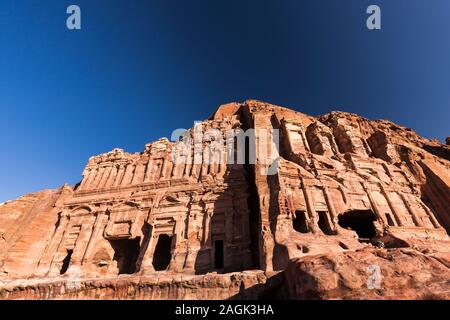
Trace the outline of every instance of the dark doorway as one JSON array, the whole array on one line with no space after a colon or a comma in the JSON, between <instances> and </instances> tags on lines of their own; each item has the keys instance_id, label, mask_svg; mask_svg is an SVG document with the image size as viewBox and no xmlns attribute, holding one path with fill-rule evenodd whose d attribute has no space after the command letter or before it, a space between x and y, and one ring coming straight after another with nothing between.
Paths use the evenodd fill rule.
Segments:
<instances>
[{"instance_id":1,"label":"dark doorway","mask_svg":"<svg viewBox=\"0 0 450 320\"><path fill-rule=\"evenodd\" d=\"M327 235L332 235L333 233L332 229L330 225L328 217L328 213L324 211L318 211L319 220L318 221L318 225L322 232Z\"/></svg>"},{"instance_id":2,"label":"dark doorway","mask_svg":"<svg viewBox=\"0 0 450 320\"><path fill-rule=\"evenodd\" d=\"M117 262L117 265L119 270L118 274L132 274L136 272L136 264L140 249L140 237L135 239L125 239L111 240L109 241L111 245L114 250L114 255L113 260Z\"/></svg>"},{"instance_id":3,"label":"dark doorway","mask_svg":"<svg viewBox=\"0 0 450 320\"><path fill-rule=\"evenodd\" d=\"M159 235L153 258L153 266L156 271L162 271L166 270L171 260L171 254L172 238L174 237L164 234Z\"/></svg>"},{"instance_id":4,"label":"dark doorway","mask_svg":"<svg viewBox=\"0 0 450 320\"><path fill-rule=\"evenodd\" d=\"M215 269L223 269L224 265L224 255L223 240L216 240L214 243L214 265Z\"/></svg>"},{"instance_id":5,"label":"dark doorway","mask_svg":"<svg viewBox=\"0 0 450 320\"><path fill-rule=\"evenodd\" d=\"M68 268L70 265L71 257L73 253L73 250L67 250L67 254L63 261L62 268L61 266L60 274L65 274L68 269Z\"/></svg>"},{"instance_id":6,"label":"dark doorway","mask_svg":"<svg viewBox=\"0 0 450 320\"><path fill-rule=\"evenodd\" d=\"M293 221L293 226L294 230L295 230L302 233L308 233L309 231L309 227L307 223L306 216L304 211L296 211L294 220Z\"/></svg>"},{"instance_id":7,"label":"dark doorway","mask_svg":"<svg viewBox=\"0 0 450 320\"><path fill-rule=\"evenodd\" d=\"M376 218L375 214L371 210L360 211L356 210L354 211L350 211L338 216L338 222L340 226L347 229L348 228L356 232L361 242L368 242L371 238L375 237L376 233L374 222Z\"/></svg>"}]
</instances>

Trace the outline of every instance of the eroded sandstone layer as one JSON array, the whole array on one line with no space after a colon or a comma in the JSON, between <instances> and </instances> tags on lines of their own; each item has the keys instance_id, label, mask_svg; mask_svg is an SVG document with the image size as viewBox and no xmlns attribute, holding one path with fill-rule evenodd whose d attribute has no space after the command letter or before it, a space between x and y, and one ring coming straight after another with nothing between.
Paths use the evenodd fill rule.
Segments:
<instances>
[{"instance_id":1,"label":"eroded sandstone layer","mask_svg":"<svg viewBox=\"0 0 450 320\"><path fill-rule=\"evenodd\" d=\"M450 289L450 267L448 255L450 251L450 146L418 136L414 131L385 120L371 121L350 113L334 112L318 117L312 117L289 109L252 100L221 106L209 119L195 125L185 137L192 138L196 130L219 132L222 139L212 135L193 143L192 148L180 148L185 141L172 142L164 138L146 145L144 152L131 154L119 149L90 158L79 184L35 193L0 205L0 299L144 299L309 298L448 298ZM226 131L254 129L255 139L248 139L243 163L228 161L229 147ZM269 150L276 150L277 158L271 159L256 156L255 162L249 161L254 143L261 149L261 140ZM371 288L367 285L368 271L375 266L381 275L381 287ZM279 133L279 145L272 139L264 140L261 132ZM174 161L174 152L185 161ZM210 153L196 151L209 147ZM266 173L275 168L274 175Z\"/></svg>"},{"instance_id":2,"label":"eroded sandstone layer","mask_svg":"<svg viewBox=\"0 0 450 320\"><path fill-rule=\"evenodd\" d=\"M379 249L364 248L364 249L342 253L329 253L301 258L292 259L285 273L287 291L287 296L293 299L407 299L439 299L446 300L450 299L450 281L449 277L450 253L424 253L407 248L385 250ZM376 266L380 268L379 287L370 277L370 266Z\"/></svg>"}]
</instances>

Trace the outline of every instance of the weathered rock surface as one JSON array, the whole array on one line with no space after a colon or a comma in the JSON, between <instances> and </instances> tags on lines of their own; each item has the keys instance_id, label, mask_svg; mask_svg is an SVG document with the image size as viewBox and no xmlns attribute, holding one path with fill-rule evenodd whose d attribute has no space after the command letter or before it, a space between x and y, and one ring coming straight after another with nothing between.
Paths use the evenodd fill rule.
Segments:
<instances>
[{"instance_id":1,"label":"weathered rock surface","mask_svg":"<svg viewBox=\"0 0 450 320\"><path fill-rule=\"evenodd\" d=\"M318 117L313 117L285 108L252 100L221 106L209 119L195 125L176 143L164 138L146 145L143 152L131 154L119 149L90 158L83 173L83 178L75 187L65 185L59 189L39 192L0 205L0 299L73 298L106 299L139 298L192 298L200 296L220 299L237 297L256 298L263 296L291 298L428 298L447 298L449 271L444 262L450 249L450 146L418 136L414 131L385 120L372 121L350 113L334 112ZM380 267L385 278L399 284L409 281L404 294L388 284L380 292L354 286L365 284L366 264L349 265L357 257L369 260ZM228 132L245 132L250 139L241 155L239 145L241 136L229 138ZM403 265L417 273L411 281L400 270ZM323 261L341 261L344 265L338 272ZM286 267L290 285L279 285ZM339 276L344 280L335 287L330 283ZM353 280L345 279L345 272L359 276ZM311 289L305 277L319 285ZM265 156L252 151L269 150ZM433 286L429 275L438 280ZM192 277L188 282L179 277ZM389 262L383 256L393 256ZM246 284L242 291L242 278Z\"/></svg>"},{"instance_id":2,"label":"weathered rock surface","mask_svg":"<svg viewBox=\"0 0 450 320\"><path fill-rule=\"evenodd\" d=\"M450 254L430 254L408 249L393 249L387 250L366 248L361 250L339 253L331 253L294 259L289 264L285 273L286 285L289 289L289 298L296 299L443 299L450 299ZM375 279L377 272L375 268L379 268L379 280Z\"/></svg>"},{"instance_id":3,"label":"weathered rock surface","mask_svg":"<svg viewBox=\"0 0 450 320\"><path fill-rule=\"evenodd\" d=\"M70 279L64 278L17 280L3 283L0 289L0 299L21 299L38 300L42 299L61 300L79 299L88 300L108 299L133 300L210 300L237 299L241 300L261 298L273 294L283 284L282 274L267 274L262 271L246 271L237 273L197 275L186 275L164 274L145 276L123 275L119 277L83 279Z\"/></svg>"}]
</instances>

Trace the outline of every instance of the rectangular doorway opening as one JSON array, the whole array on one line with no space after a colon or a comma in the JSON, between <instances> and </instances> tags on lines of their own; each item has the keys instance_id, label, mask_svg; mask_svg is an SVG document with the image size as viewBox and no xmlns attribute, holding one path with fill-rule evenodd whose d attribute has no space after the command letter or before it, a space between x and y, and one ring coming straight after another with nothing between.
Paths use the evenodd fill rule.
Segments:
<instances>
[{"instance_id":1,"label":"rectangular doorway opening","mask_svg":"<svg viewBox=\"0 0 450 320\"><path fill-rule=\"evenodd\" d=\"M296 211L295 214L295 216L293 220L293 227L295 231L302 233L308 233L309 231L309 227L307 222L306 215L304 211Z\"/></svg>"},{"instance_id":2,"label":"rectangular doorway opening","mask_svg":"<svg viewBox=\"0 0 450 320\"><path fill-rule=\"evenodd\" d=\"M153 257L152 263L155 271L165 271L168 267L172 258L171 253L173 236L170 236L166 234L160 234L156 245Z\"/></svg>"},{"instance_id":3,"label":"rectangular doorway opening","mask_svg":"<svg viewBox=\"0 0 450 320\"><path fill-rule=\"evenodd\" d=\"M324 234L327 235L333 235L333 232L329 222L328 216L328 212L324 211L317 211L319 218L318 223L319 227Z\"/></svg>"},{"instance_id":4,"label":"rectangular doorway opening","mask_svg":"<svg viewBox=\"0 0 450 320\"><path fill-rule=\"evenodd\" d=\"M63 261L62 268L61 266L60 273L61 275L66 273L70 264L71 258L74 250L70 249L68 251L67 249L67 254Z\"/></svg>"},{"instance_id":5,"label":"rectangular doorway opening","mask_svg":"<svg viewBox=\"0 0 450 320\"><path fill-rule=\"evenodd\" d=\"M117 262L118 274L132 274L136 272L136 263L139 255L140 247L140 239L139 237L135 239L125 239L109 240L111 245L114 250L114 255L113 260Z\"/></svg>"},{"instance_id":6,"label":"rectangular doorway opening","mask_svg":"<svg viewBox=\"0 0 450 320\"><path fill-rule=\"evenodd\" d=\"M214 243L214 268L217 269L223 269L224 267L224 253L223 240L216 240Z\"/></svg>"},{"instance_id":7,"label":"rectangular doorway opening","mask_svg":"<svg viewBox=\"0 0 450 320\"><path fill-rule=\"evenodd\" d=\"M374 223L377 219L375 213L370 210L350 210L338 216L338 222L341 227L345 229L349 229L354 231L358 234L358 239L360 242L369 243L372 238L376 236L377 232Z\"/></svg>"}]
</instances>

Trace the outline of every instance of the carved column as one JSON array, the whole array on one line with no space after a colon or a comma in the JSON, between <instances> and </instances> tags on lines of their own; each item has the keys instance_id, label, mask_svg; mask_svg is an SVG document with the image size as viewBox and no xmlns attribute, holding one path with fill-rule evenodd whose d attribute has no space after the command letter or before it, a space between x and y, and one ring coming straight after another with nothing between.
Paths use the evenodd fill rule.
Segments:
<instances>
[{"instance_id":1,"label":"carved column","mask_svg":"<svg viewBox=\"0 0 450 320\"><path fill-rule=\"evenodd\" d=\"M88 216L83 219L83 223L81 227L80 233L76 241L68 271L69 274L74 271L74 269L81 266L83 256L84 256L89 239L91 237L93 229L93 222L94 216Z\"/></svg>"},{"instance_id":2,"label":"carved column","mask_svg":"<svg viewBox=\"0 0 450 320\"><path fill-rule=\"evenodd\" d=\"M94 247L97 242L101 237L105 226L106 225L104 219L105 215L105 211L99 211L97 212L96 213L96 218L91 236L90 237L82 260L82 264L85 264L90 258Z\"/></svg>"},{"instance_id":3,"label":"carved column","mask_svg":"<svg viewBox=\"0 0 450 320\"><path fill-rule=\"evenodd\" d=\"M132 180L132 184L138 184L143 182L144 180L145 171L146 167L143 163L139 162L138 162L136 166L134 175Z\"/></svg>"},{"instance_id":4,"label":"carved column","mask_svg":"<svg viewBox=\"0 0 450 320\"><path fill-rule=\"evenodd\" d=\"M176 178L174 179L180 178L183 176L183 172L185 167L186 158L185 156L181 156L177 158L177 163L174 163L174 166L172 174L172 178Z\"/></svg>"},{"instance_id":5,"label":"carved column","mask_svg":"<svg viewBox=\"0 0 450 320\"><path fill-rule=\"evenodd\" d=\"M192 161L193 161L192 152L191 148L189 147L188 153L185 160L186 160L186 164L184 176L185 177L187 178L188 177L191 175Z\"/></svg>"},{"instance_id":6,"label":"carved column","mask_svg":"<svg viewBox=\"0 0 450 320\"><path fill-rule=\"evenodd\" d=\"M66 247L65 245L65 241L64 241L70 229L70 222L71 218L72 217L68 216L68 220L62 234L61 239L58 244L54 255L53 255L48 274L50 276L55 276L60 274L60 271L62 263L62 258L61 260L62 255L66 255L66 252L63 252Z\"/></svg>"},{"instance_id":7,"label":"carved column","mask_svg":"<svg viewBox=\"0 0 450 320\"><path fill-rule=\"evenodd\" d=\"M367 183L363 183L363 187L365 191L368 196L371 206L373 210L376 214L379 220L381 220L385 225L389 225L388 224L387 218L386 218L384 213L381 212L372 194L370 188L365 184Z\"/></svg>"},{"instance_id":8,"label":"carved column","mask_svg":"<svg viewBox=\"0 0 450 320\"><path fill-rule=\"evenodd\" d=\"M153 265L153 257L155 249L158 239L158 235L154 234L153 229L154 231L154 227L151 227L152 233L150 237L146 252L143 255L140 273L143 274L147 274L155 272Z\"/></svg>"},{"instance_id":9,"label":"carved column","mask_svg":"<svg viewBox=\"0 0 450 320\"><path fill-rule=\"evenodd\" d=\"M103 175L105 171L105 167L102 167L101 169L100 167L96 175L95 179L92 184L91 187L93 189L98 188L100 182L103 177Z\"/></svg>"},{"instance_id":10,"label":"carved column","mask_svg":"<svg viewBox=\"0 0 450 320\"><path fill-rule=\"evenodd\" d=\"M412 208L407 198L404 194L400 193L399 194L399 195L401 198L411 216L412 216L414 224L419 227L423 227L423 223L417 216L415 212L414 208Z\"/></svg>"},{"instance_id":11,"label":"carved column","mask_svg":"<svg viewBox=\"0 0 450 320\"><path fill-rule=\"evenodd\" d=\"M116 187L120 186L124 176L125 172L125 165L121 164L120 163L118 170L117 175L114 181L113 186L114 187Z\"/></svg>"},{"instance_id":12,"label":"carved column","mask_svg":"<svg viewBox=\"0 0 450 320\"><path fill-rule=\"evenodd\" d=\"M110 175L113 168L114 167L106 167L103 175L99 183L98 188L100 189L104 187Z\"/></svg>"},{"instance_id":13,"label":"carved column","mask_svg":"<svg viewBox=\"0 0 450 320\"><path fill-rule=\"evenodd\" d=\"M181 236L183 230L185 226L184 220L184 216L179 215L179 216L174 217L175 223L174 229L174 233L176 240L175 247L179 247L178 246L183 239Z\"/></svg>"},{"instance_id":14,"label":"carved column","mask_svg":"<svg viewBox=\"0 0 450 320\"><path fill-rule=\"evenodd\" d=\"M131 184L132 178L133 178L133 174L135 166L136 165L134 165L130 163L126 167L123 179L122 178L121 186L125 186Z\"/></svg>"},{"instance_id":15,"label":"carved column","mask_svg":"<svg viewBox=\"0 0 450 320\"><path fill-rule=\"evenodd\" d=\"M161 158L159 161L159 165L157 175L156 174L155 178L157 181L164 179L165 174L166 166L167 159L165 158Z\"/></svg>"},{"instance_id":16,"label":"carved column","mask_svg":"<svg viewBox=\"0 0 450 320\"><path fill-rule=\"evenodd\" d=\"M163 159L163 161L162 165L160 178L161 180L165 180L167 178L168 174L168 168L170 165L170 156L166 155Z\"/></svg>"},{"instance_id":17,"label":"carved column","mask_svg":"<svg viewBox=\"0 0 450 320\"><path fill-rule=\"evenodd\" d=\"M167 156L164 162L163 170L162 179L170 179L174 164L173 163L172 158L171 156Z\"/></svg>"},{"instance_id":18,"label":"carved column","mask_svg":"<svg viewBox=\"0 0 450 320\"><path fill-rule=\"evenodd\" d=\"M210 257L210 266L212 267L215 265L213 264L214 258L214 253L212 249L213 248L212 239L212 222L213 210L211 209L206 209L205 211L204 218L204 222L203 237L202 241L204 250L207 252L209 251Z\"/></svg>"},{"instance_id":19,"label":"carved column","mask_svg":"<svg viewBox=\"0 0 450 320\"><path fill-rule=\"evenodd\" d=\"M390 191L387 191L382 183L379 184L383 195L384 195L391 210L397 222L398 226L404 226L404 224L401 218L401 216L396 209L390 197L389 192Z\"/></svg>"},{"instance_id":20,"label":"carved column","mask_svg":"<svg viewBox=\"0 0 450 320\"><path fill-rule=\"evenodd\" d=\"M192 165L191 176L198 179L199 178L201 173L202 159L202 148L196 145L194 148L193 164Z\"/></svg>"},{"instance_id":21,"label":"carved column","mask_svg":"<svg viewBox=\"0 0 450 320\"><path fill-rule=\"evenodd\" d=\"M212 228L211 230L212 211L210 210L206 210L206 211L204 214L204 223L203 236L202 243L203 241L203 246L211 248L212 246L212 239L211 234Z\"/></svg>"},{"instance_id":22,"label":"carved column","mask_svg":"<svg viewBox=\"0 0 450 320\"><path fill-rule=\"evenodd\" d=\"M303 127L302 127L299 133L300 133L302 140L302 141L304 145L307 150L308 151L310 152L311 151L307 138L305 134L305 131Z\"/></svg>"},{"instance_id":23,"label":"carved column","mask_svg":"<svg viewBox=\"0 0 450 320\"><path fill-rule=\"evenodd\" d=\"M426 212L428 216L434 227L438 229L442 229L442 227L431 210L425 204L421 203L421 204L423 208Z\"/></svg>"},{"instance_id":24,"label":"carved column","mask_svg":"<svg viewBox=\"0 0 450 320\"><path fill-rule=\"evenodd\" d=\"M152 176L152 180L155 181L159 181L161 176L164 162L164 159L160 158L155 161L155 165L154 170Z\"/></svg>"},{"instance_id":25,"label":"carved column","mask_svg":"<svg viewBox=\"0 0 450 320\"><path fill-rule=\"evenodd\" d=\"M144 182L150 182L152 177L152 169L154 165L154 161L153 159L149 159L147 165L145 173Z\"/></svg>"},{"instance_id":26,"label":"carved column","mask_svg":"<svg viewBox=\"0 0 450 320\"><path fill-rule=\"evenodd\" d=\"M337 230L338 219L337 218L337 213L333 203L333 200L328 188L329 187L325 185L323 188L324 193L327 204L327 206L329 210L331 221L332 227L334 232L338 231Z\"/></svg>"},{"instance_id":27,"label":"carved column","mask_svg":"<svg viewBox=\"0 0 450 320\"><path fill-rule=\"evenodd\" d=\"M106 182L104 186L105 188L109 188L112 187L118 173L118 167L116 166L114 166L111 170L110 174L107 181Z\"/></svg>"},{"instance_id":28,"label":"carved column","mask_svg":"<svg viewBox=\"0 0 450 320\"><path fill-rule=\"evenodd\" d=\"M309 189L309 187L307 183L304 179L301 179L301 186L303 191L307 209L309 217L308 221L310 230L314 233L317 233L318 231L316 224L318 220L317 217L317 213L315 209L313 199Z\"/></svg>"},{"instance_id":29,"label":"carved column","mask_svg":"<svg viewBox=\"0 0 450 320\"><path fill-rule=\"evenodd\" d=\"M220 161L221 155L221 151L215 143L214 143L211 151L210 168L210 172L214 174L218 174L219 173Z\"/></svg>"},{"instance_id":30,"label":"carved column","mask_svg":"<svg viewBox=\"0 0 450 320\"><path fill-rule=\"evenodd\" d=\"M183 232L182 231L185 227L185 221L184 216L179 216L175 217L174 235L175 239L175 244L173 249L171 252L172 257L169 265L167 269L176 272L178 272L182 270L186 257L186 252L184 251L185 247L181 245L184 241L182 236Z\"/></svg>"},{"instance_id":31,"label":"carved column","mask_svg":"<svg viewBox=\"0 0 450 320\"><path fill-rule=\"evenodd\" d=\"M99 173L99 172L98 168L91 168L90 171L91 172L88 181L86 183L84 190L88 190L92 188L93 184L96 179L96 177Z\"/></svg>"},{"instance_id":32,"label":"carved column","mask_svg":"<svg viewBox=\"0 0 450 320\"><path fill-rule=\"evenodd\" d=\"M227 170L227 153L225 149L223 148L222 147L220 154L219 164L219 168L218 172L220 177L223 177L225 174Z\"/></svg>"},{"instance_id":33,"label":"carved column","mask_svg":"<svg viewBox=\"0 0 450 320\"><path fill-rule=\"evenodd\" d=\"M203 154L203 158L201 168L201 172L200 176L204 177L204 176L208 175L209 169L211 163L210 158L210 148L211 147L207 146L204 151Z\"/></svg>"},{"instance_id":34,"label":"carved column","mask_svg":"<svg viewBox=\"0 0 450 320\"><path fill-rule=\"evenodd\" d=\"M69 221L68 215L64 213L61 213L60 218L59 224L54 233L51 239L49 244L46 249L43 256L39 262L39 264L35 272L36 275L40 276L44 275L49 272L52 261L62 240L64 233Z\"/></svg>"},{"instance_id":35,"label":"carved column","mask_svg":"<svg viewBox=\"0 0 450 320\"><path fill-rule=\"evenodd\" d=\"M186 256L184 266L184 271L195 273L195 261L198 254L201 248L201 243L202 239L199 233L202 223L201 218L202 220L202 207L196 204L197 205L192 206L189 216L188 225L188 230L185 237L187 241Z\"/></svg>"}]
</instances>

